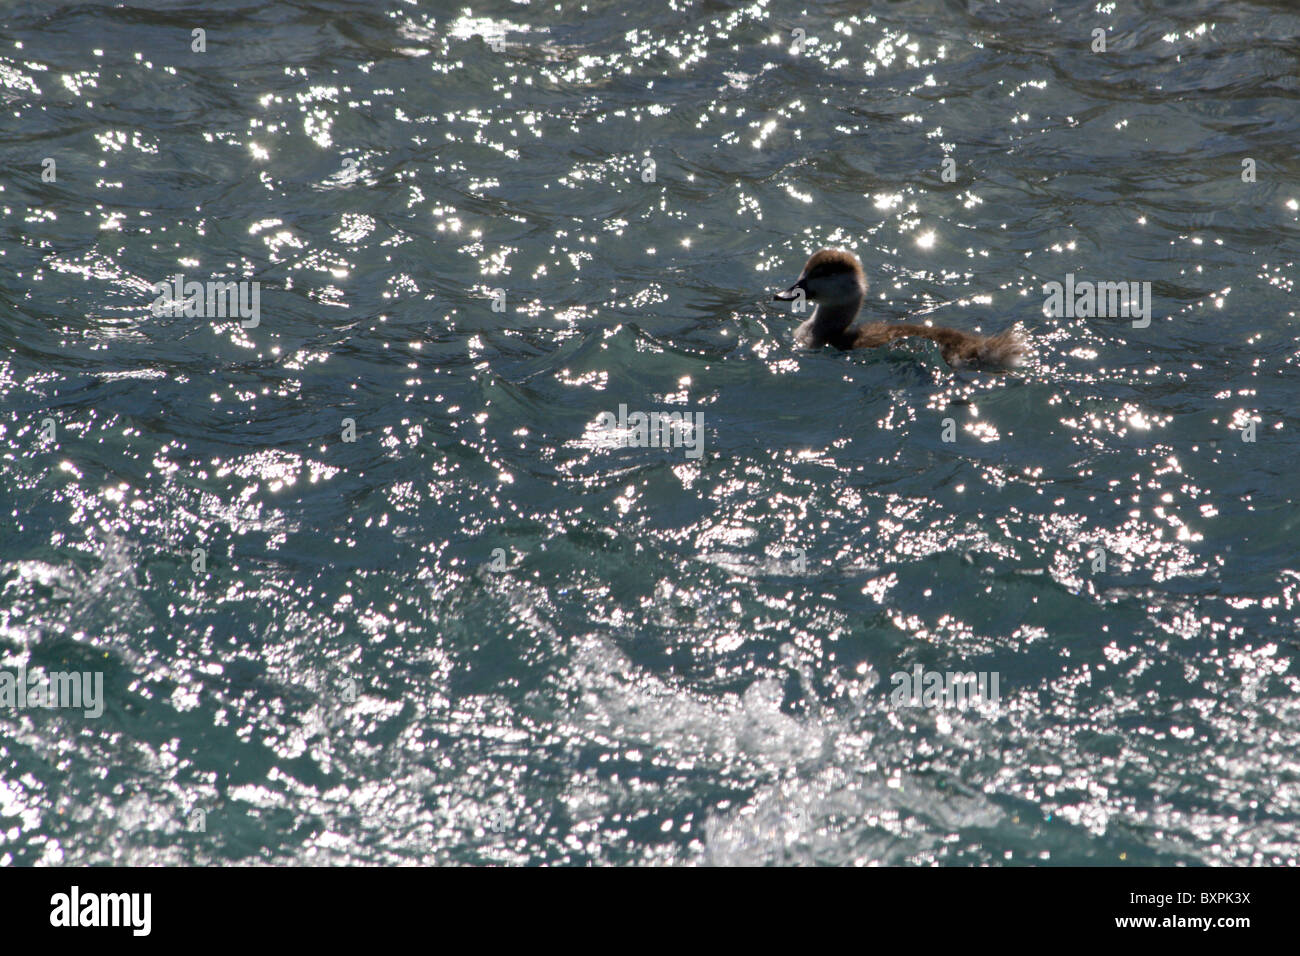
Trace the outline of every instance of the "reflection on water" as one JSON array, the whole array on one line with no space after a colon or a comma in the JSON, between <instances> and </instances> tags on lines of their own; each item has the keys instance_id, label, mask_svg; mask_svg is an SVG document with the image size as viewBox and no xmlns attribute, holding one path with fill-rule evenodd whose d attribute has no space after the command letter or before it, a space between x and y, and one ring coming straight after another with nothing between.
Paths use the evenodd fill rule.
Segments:
<instances>
[{"instance_id":1,"label":"reflection on water","mask_svg":"<svg viewBox=\"0 0 1300 956\"><path fill-rule=\"evenodd\" d=\"M103 717L0 707L0 864L240 862L1296 864L1298 781L1296 427L1297 76L1300 18L1287 3L1206 2L1189 11L1123 0L1094 10L1042 0L798 5L677 1L667 5L498 3L449 14L443 5L327 3L205 9L206 51L167 13L24 5L3 13L0 227L0 440L0 669L102 672ZM873 279L867 312L983 332L1029 326L1032 360L1013 374L952 373L930 342L846 355L795 349L789 311L768 301L813 248L851 247ZM963 709L891 707L890 674L923 670L999 674L1001 701ZM198 282L259 284L259 320L151 309L157 284L179 274ZM1045 285L1150 282L1151 321L1045 308ZM619 411L702 415L701 451L644 444L598 424Z\"/></svg>"}]
</instances>

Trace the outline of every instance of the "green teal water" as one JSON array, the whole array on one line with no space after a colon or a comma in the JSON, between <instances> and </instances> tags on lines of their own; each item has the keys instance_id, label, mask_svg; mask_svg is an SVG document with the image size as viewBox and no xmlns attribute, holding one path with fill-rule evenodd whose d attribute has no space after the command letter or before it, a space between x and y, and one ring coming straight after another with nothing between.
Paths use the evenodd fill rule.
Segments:
<instances>
[{"instance_id":1,"label":"green teal water","mask_svg":"<svg viewBox=\"0 0 1300 956\"><path fill-rule=\"evenodd\" d=\"M1300 859L1297 492L1300 14L1290 2L626 2L310 3L4 6L0 30L0 671L102 672L105 712L0 706L0 864L417 863L602 864L1285 864ZM797 349L789 307L769 301L824 244L854 249L873 282L866 313L991 333L1020 324L1034 349L1011 373L952 372L928 343L851 354ZM260 283L260 321L154 313L155 285L172 277ZM1151 284L1151 319L1045 315L1043 286L1067 279ZM923 671L997 674L1000 699L965 708L900 707L891 675ZM702 414L702 447L633 447L597 424L619 410Z\"/></svg>"}]
</instances>

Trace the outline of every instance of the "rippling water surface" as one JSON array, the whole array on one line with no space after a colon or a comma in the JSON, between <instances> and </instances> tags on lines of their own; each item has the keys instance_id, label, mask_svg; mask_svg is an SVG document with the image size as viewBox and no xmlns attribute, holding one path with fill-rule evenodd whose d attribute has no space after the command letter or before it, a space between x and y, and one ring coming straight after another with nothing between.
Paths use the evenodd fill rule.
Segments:
<instances>
[{"instance_id":1,"label":"rippling water surface","mask_svg":"<svg viewBox=\"0 0 1300 956\"><path fill-rule=\"evenodd\" d=\"M7 4L0 24L0 669L103 672L105 712L0 708L0 863L399 863L1295 864L1300 857L1300 555L1296 262L1300 243L1300 14L1290 2L966 0L895 2L304 3ZM847 354L796 349L790 311L768 301L823 244L854 249L873 280L868 312L992 333L1021 323L1035 350L1018 372L952 372L929 343ZM260 282L260 322L153 313L154 284L173 277ZM1067 278L1152 283L1152 321L1045 315L1043 285ZM998 673L1002 699L962 710L895 707L890 675L916 668ZM596 424L617 409L703 414L703 451L628 446Z\"/></svg>"}]
</instances>

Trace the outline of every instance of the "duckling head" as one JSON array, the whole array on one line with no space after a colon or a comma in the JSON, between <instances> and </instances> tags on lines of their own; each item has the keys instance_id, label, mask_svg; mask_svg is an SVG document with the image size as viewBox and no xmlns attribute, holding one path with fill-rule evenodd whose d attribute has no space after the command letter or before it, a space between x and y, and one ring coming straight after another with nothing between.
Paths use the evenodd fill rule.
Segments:
<instances>
[{"instance_id":1,"label":"duckling head","mask_svg":"<svg viewBox=\"0 0 1300 956\"><path fill-rule=\"evenodd\" d=\"M798 299L801 290L806 300L831 307L859 305L866 294L868 284L859 261L853 253L840 249L822 249L813 254L807 261L797 281L790 288L774 294L774 300L789 301Z\"/></svg>"}]
</instances>

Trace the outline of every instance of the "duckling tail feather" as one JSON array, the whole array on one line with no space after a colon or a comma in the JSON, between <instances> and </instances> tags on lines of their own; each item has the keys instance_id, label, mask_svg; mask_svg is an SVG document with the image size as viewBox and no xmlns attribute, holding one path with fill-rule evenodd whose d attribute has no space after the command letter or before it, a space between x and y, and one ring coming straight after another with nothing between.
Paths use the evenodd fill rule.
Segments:
<instances>
[{"instance_id":1,"label":"duckling tail feather","mask_svg":"<svg viewBox=\"0 0 1300 956\"><path fill-rule=\"evenodd\" d=\"M1020 364L1027 351L1027 343L1020 329L1014 328L998 334L982 338L974 350L974 358L982 365L989 365L1010 368Z\"/></svg>"}]
</instances>

